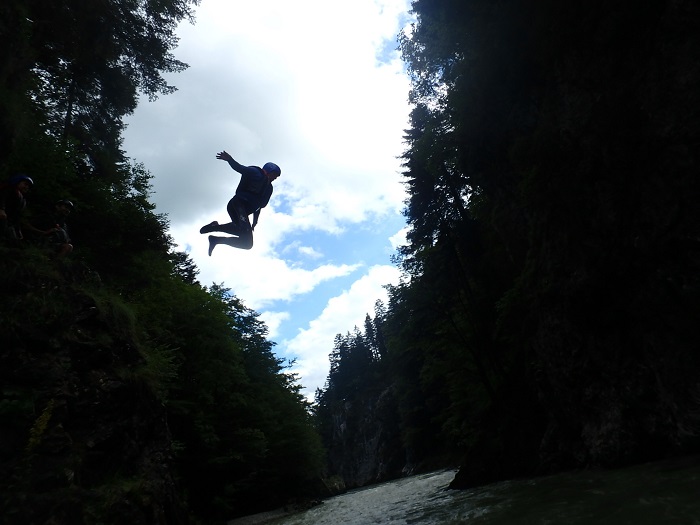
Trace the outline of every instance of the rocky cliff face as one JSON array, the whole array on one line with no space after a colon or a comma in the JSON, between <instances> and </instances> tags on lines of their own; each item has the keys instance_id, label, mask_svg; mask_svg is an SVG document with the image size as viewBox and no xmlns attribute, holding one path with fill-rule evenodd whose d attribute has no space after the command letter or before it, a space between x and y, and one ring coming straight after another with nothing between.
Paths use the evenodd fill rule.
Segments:
<instances>
[{"instance_id":1,"label":"rocky cliff face","mask_svg":"<svg viewBox=\"0 0 700 525\"><path fill-rule=\"evenodd\" d=\"M340 476L343 480L346 488L354 488L399 477L406 471L406 454L400 440L398 425L396 402L391 388L387 388L375 396L345 401L333 415L333 438L329 453L329 465L331 472Z\"/></svg>"},{"instance_id":2,"label":"rocky cliff face","mask_svg":"<svg viewBox=\"0 0 700 525\"><path fill-rule=\"evenodd\" d=\"M544 310L533 344L542 365L542 396L557 417L541 450L553 458L559 458L558 443L568 440L572 428L578 437L571 461L581 464L613 464L641 460L661 451L681 450L689 429L698 425L691 398L699 393L697 383L683 368L696 366L692 321L684 302L697 299L698 210L697 146L700 130L696 109L700 103L700 37L697 30L700 14L696 2L659 0L641 9L628 2L629 11L605 9L589 22L578 22L579 33L586 36L551 75L545 104L558 108L546 124L557 133L569 153L564 168L580 175L588 198L587 229L577 238L586 241L596 235L600 243L579 250L560 286L580 303L568 306L562 301L543 302ZM545 241L557 242L553 234Z\"/></svg>"},{"instance_id":3,"label":"rocky cliff face","mask_svg":"<svg viewBox=\"0 0 700 525\"><path fill-rule=\"evenodd\" d=\"M128 309L101 292L98 279L86 271L77 276L60 265L44 264L29 268L30 261L15 252L3 252L0 355L0 512L6 524L50 523L72 525L84 523L181 524L187 521L171 470L171 442L163 406L149 381L149 364L142 355L136 335L131 330Z\"/></svg>"},{"instance_id":4,"label":"rocky cliff face","mask_svg":"<svg viewBox=\"0 0 700 525\"><path fill-rule=\"evenodd\" d=\"M591 16L571 16L552 32L572 35L561 39L568 48L555 50L561 57L543 72L538 87L538 125L522 150L545 167L541 186L543 196L566 196L577 200L576 212L560 214L566 220L552 221L534 237L539 257L533 265L541 276L531 307L538 312L532 343L539 400L547 414L546 431L538 447L530 447L544 468L555 469L595 465L612 466L697 450L698 409L697 346L692 312L698 296L698 199L700 195L697 149L700 131L697 109L700 105L700 11L695 1L654 1L643 5L627 1L584 10ZM479 472L494 469L474 453L460 472L454 486L465 487L485 481ZM545 193L563 180L577 191ZM520 474L511 468L497 473L501 478ZM550 214L556 215L557 200L550 199ZM542 144L547 146L545 153L535 153Z\"/></svg>"}]
</instances>

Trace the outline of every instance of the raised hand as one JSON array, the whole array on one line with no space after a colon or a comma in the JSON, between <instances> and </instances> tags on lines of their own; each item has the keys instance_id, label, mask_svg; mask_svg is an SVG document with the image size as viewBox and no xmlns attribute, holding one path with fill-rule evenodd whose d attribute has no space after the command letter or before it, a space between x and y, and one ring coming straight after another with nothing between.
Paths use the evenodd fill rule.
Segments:
<instances>
[{"instance_id":1,"label":"raised hand","mask_svg":"<svg viewBox=\"0 0 700 525\"><path fill-rule=\"evenodd\" d=\"M220 160L225 160L223 161L229 162L233 160L230 154L225 151L224 151L217 153L216 158Z\"/></svg>"}]
</instances>

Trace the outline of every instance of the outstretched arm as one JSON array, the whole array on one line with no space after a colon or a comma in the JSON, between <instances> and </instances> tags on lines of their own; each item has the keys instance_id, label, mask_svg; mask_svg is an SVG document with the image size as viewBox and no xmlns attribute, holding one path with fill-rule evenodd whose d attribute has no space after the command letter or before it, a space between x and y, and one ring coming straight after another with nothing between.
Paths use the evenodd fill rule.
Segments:
<instances>
[{"instance_id":1,"label":"outstretched arm","mask_svg":"<svg viewBox=\"0 0 700 525\"><path fill-rule=\"evenodd\" d=\"M33 224L27 221L22 221L22 228L30 231L35 234L47 236L55 232L60 230L60 227L58 225L50 226L48 229L44 230L37 227Z\"/></svg>"},{"instance_id":2,"label":"outstretched arm","mask_svg":"<svg viewBox=\"0 0 700 525\"><path fill-rule=\"evenodd\" d=\"M217 153L216 157L217 159L226 161L234 170L240 173L246 168L233 159L231 155L225 151L221 152Z\"/></svg>"}]
</instances>

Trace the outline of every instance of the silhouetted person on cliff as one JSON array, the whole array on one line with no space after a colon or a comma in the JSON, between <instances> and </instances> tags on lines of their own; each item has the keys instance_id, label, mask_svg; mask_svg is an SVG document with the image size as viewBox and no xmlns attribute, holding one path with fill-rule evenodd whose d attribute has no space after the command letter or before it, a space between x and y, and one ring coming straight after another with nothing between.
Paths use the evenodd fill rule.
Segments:
<instances>
[{"instance_id":1,"label":"silhouetted person on cliff","mask_svg":"<svg viewBox=\"0 0 700 525\"><path fill-rule=\"evenodd\" d=\"M74 207L73 202L63 199L56 202L52 211L31 222L28 229L42 242L47 243L59 258L67 255L73 251L73 247L68 232L68 227L66 223L66 219L70 214Z\"/></svg>"},{"instance_id":2,"label":"silhouetted person on cliff","mask_svg":"<svg viewBox=\"0 0 700 525\"><path fill-rule=\"evenodd\" d=\"M229 153L223 151L215 155L217 159L226 161L236 171L242 175L234 196L228 202L227 211L232 221L223 225L214 221L202 227L199 233L220 232L228 233L232 237L209 236L209 256L217 244L223 244L242 249L250 249L253 245L253 230L257 223L261 209L265 207L268 203L273 191L272 182L281 175L280 167L269 161L262 168L255 166L243 166L233 159ZM251 213L254 216L252 226L248 217Z\"/></svg>"},{"instance_id":3,"label":"silhouetted person on cliff","mask_svg":"<svg viewBox=\"0 0 700 525\"><path fill-rule=\"evenodd\" d=\"M0 238L14 244L23 239L22 224L22 215L26 205L25 195L34 184L33 180L29 177L22 174L11 177L6 183L0 184Z\"/></svg>"}]
</instances>

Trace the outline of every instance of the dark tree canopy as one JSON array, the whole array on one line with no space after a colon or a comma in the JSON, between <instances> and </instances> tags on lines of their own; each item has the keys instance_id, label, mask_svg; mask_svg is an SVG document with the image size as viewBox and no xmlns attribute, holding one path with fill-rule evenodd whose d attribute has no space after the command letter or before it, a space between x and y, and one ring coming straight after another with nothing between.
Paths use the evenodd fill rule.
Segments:
<instances>
[{"instance_id":1,"label":"dark tree canopy","mask_svg":"<svg viewBox=\"0 0 700 525\"><path fill-rule=\"evenodd\" d=\"M67 259L56 259L39 238L0 239L0 281L4 293L0 308L3 329L0 333L0 509L7 525L30 523L169 523L174 525L220 521L286 504L290 499L308 497L324 472L324 454L297 377L276 354L266 326L245 303L220 284L205 288L197 280L199 271L187 253L175 251L167 217L156 212L151 197L151 175L145 166L126 157L121 149L124 117L132 113L141 94L152 99L175 90L164 78L187 67L173 56L177 23L192 17L197 0L109 0L81 1L8 0L0 5L0 142L0 183L18 172L29 174L36 182L26 197L25 224L51 209L58 198L68 198L76 205L68 221L75 249Z\"/></svg>"},{"instance_id":2,"label":"dark tree canopy","mask_svg":"<svg viewBox=\"0 0 700 525\"><path fill-rule=\"evenodd\" d=\"M700 177L695 152L700 137L699 102L700 17L693 2L661 0L574 3L518 0L417 0L412 3L417 22L400 37L400 46L412 81L410 125L405 134L404 173L408 196L404 213L410 229L396 259L406 276L400 285L389 288L390 300L379 324L386 346L378 362L364 363L359 373L345 356L361 346L347 338L337 338L327 387L316 396L326 411L335 394L381 370L378 380L395 395L406 462L430 464L442 452L464 464L457 486L570 467L614 465L697 451L700 444L697 376L700 364L693 344L700 276L700 206ZM364 337L373 338L378 328L366 323ZM367 386L353 397L369 395ZM330 414L340 419L342 406ZM366 420L355 431L367 429Z\"/></svg>"},{"instance_id":3,"label":"dark tree canopy","mask_svg":"<svg viewBox=\"0 0 700 525\"><path fill-rule=\"evenodd\" d=\"M37 0L22 2L11 0L3 6L5 26L2 36L6 49L16 50L13 56L4 60L0 81L7 90L24 90L25 100L45 123L47 131L55 137L74 144L88 165L105 172L111 162L124 160L120 148L124 117L135 110L140 92L152 99L176 90L164 80L163 74L182 71L188 66L175 58L171 52L177 44L176 27L184 18L193 21L193 8L199 0L97 0L90 2L71 0L60 2ZM16 127L22 123L14 119L6 121L10 130L4 130L3 148L10 147L20 130Z\"/></svg>"}]
</instances>

